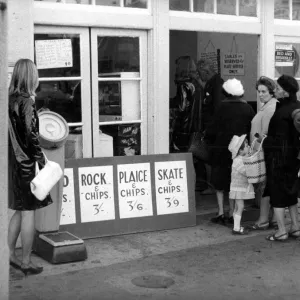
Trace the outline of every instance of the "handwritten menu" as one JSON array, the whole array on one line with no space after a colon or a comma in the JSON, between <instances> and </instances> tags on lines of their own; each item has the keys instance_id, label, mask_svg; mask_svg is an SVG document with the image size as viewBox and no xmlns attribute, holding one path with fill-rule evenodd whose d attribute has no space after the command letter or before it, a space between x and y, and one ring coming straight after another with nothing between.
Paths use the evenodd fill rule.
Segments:
<instances>
[{"instance_id":1,"label":"handwritten menu","mask_svg":"<svg viewBox=\"0 0 300 300\"><path fill-rule=\"evenodd\" d=\"M62 68L73 67L73 56L71 39L56 39L54 40L39 40L35 41L35 51L37 68L39 69Z\"/></svg>"},{"instance_id":2,"label":"handwritten menu","mask_svg":"<svg viewBox=\"0 0 300 300\"><path fill-rule=\"evenodd\" d=\"M87 222L91 222L115 219L115 207L113 181L113 166L95 166L93 167L82 167L78 169L79 181L79 194L80 198L81 218L81 223Z\"/></svg>"},{"instance_id":3,"label":"handwritten menu","mask_svg":"<svg viewBox=\"0 0 300 300\"><path fill-rule=\"evenodd\" d=\"M155 182L156 196L157 214L160 215L189 212L188 192L187 185L187 178L186 161L166 161L164 162L155 162Z\"/></svg>"}]
</instances>

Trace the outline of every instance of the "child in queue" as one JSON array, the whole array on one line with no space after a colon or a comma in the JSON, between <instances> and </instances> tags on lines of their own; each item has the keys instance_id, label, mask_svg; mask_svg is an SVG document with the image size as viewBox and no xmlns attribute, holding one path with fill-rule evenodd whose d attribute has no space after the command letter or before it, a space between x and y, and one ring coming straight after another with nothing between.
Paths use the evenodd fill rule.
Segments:
<instances>
[{"instance_id":1,"label":"child in queue","mask_svg":"<svg viewBox=\"0 0 300 300\"><path fill-rule=\"evenodd\" d=\"M233 228L232 233L242 235L248 234L248 231L243 227L241 227L241 221L242 215L244 208L244 200L249 200L255 198L254 188L252 184L248 182L245 166L243 162L243 156L249 156L249 147L247 139L245 134L241 136L234 135L230 143L228 148L232 155L233 162L232 165L231 180L229 198L235 200L235 206L233 214L234 224Z\"/></svg>"}]
</instances>

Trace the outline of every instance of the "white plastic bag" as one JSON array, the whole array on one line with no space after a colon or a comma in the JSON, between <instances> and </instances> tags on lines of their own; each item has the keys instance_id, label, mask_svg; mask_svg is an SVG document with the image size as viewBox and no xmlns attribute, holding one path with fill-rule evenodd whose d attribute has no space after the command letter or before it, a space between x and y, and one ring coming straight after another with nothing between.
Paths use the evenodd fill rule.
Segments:
<instances>
[{"instance_id":1,"label":"white plastic bag","mask_svg":"<svg viewBox=\"0 0 300 300\"><path fill-rule=\"evenodd\" d=\"M38 200L43 201L47 196L56 183L59 181L63 174L63 172L59 164L55 162L51 161L48 160L46 156L45 155L45 159L46 163L43 169L39 170L38 164L36 161L36 175L34 179L30 182L31 191L35 196Z\"/></svg>"}]
</instances>

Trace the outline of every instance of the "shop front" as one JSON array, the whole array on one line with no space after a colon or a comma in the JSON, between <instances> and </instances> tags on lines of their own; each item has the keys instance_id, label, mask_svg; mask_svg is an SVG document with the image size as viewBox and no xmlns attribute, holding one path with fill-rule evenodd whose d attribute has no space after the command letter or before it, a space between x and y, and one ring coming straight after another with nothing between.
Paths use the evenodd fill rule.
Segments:
<instances>
[{"instance_id":1,"label":"shop front","mask_svg":"<svg viewBox=\"0 0 300 300\"><path fill-rule=\"evenodd\" d=\"M9 75L17 58L28 57L34 60L39 70L40 82L36 98L36 105L40 111L51 110L63 116L68 124L70 132L65 146L66 174L72 177L72 168L76 169L77 176L84 159L108 161L116 168L122 156L134 157L151 155L151 161L155 162L153 155L169 154L170 102L176 92L174 81L176 59L181 56L189 56L196 62L202 58L209 58L215 61L216 72L225 80L229 78L236 77L242 81L245 89L245 98L256 110L258 105L255 87L256 78L263 74L275 79L284 72L295 76L300 80L299 69L299 56L300 34L297 29L300 1L247 0L138 0L89 0L79 1L67 0L21 1L13 0L10 7L9 56ZM77 206L81 203L79 197L73 206L65 206L65 210L76 210L76 216L82 215ZM66 186L66 193L73 196L74 190L79 191L79 186L70 191ZM68 225L68 221L62 217L63 226ZM80 183L77 179L72 181L75 185ZM196 200L201 202L201 195ZM119 209L116 204L112 209ZM136 162L142 163L139 157Z\"/></svg>"}]
</instances>

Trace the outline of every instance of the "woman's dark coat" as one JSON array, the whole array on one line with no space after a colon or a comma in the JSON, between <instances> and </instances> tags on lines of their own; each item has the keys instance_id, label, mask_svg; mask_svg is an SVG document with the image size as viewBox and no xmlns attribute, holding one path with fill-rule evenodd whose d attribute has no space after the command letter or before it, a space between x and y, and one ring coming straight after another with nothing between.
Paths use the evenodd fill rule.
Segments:
<instances>
[{"instance_id":1,"label":"woman's dark coat","mask_svg":"<svg viewBox=\"0 0 300 300\"><path fill-rule=\"evenodd\" d=\"M297 175L299 170L300 164L298 157L300 147L299 140L299 134L296 130L291 115L294 110L300 108L300 102L296 100L296 95L292 96L294 97L279 99L275 112L269 123L267 138L263 142L263 146L265 154L267 174L267 190L265 195L270 195L270 202L273 207L279 207L283 208L297 204L297 190L295 185L297 180Z\"/></svg>"},{"instance_id":2,"label":"woman's dark coat","mask_svg":"<svg viewBox=\"0 0 300 300\"><path fill-rule=\"evenodd\" d=\"M255 113L251 106L245 101L241 99L233 99L227 98L222 101L215 114L212 122L207 128L205 136L211 146L211 155L212 175L211 182L217 190L229 191L231 178L232 153L227 149L233 136L236 135L240 136L244 134L249 135L251 127L251 121L254 117Z\"/></svg>"},{"instance_id":3,"label":"woman's dark coat","mask_svg":"<svg viewBox=\"0 0 300 300\"><path fill-rule=\"evenodd\" d=\"M52 203L51 197L49 196L43 201L37 200L30 190L30 183L35 176L35 162L38 162L40 166L44 166L45 161L39 142L39 122L33 99L26 93L11 95L9 101L9 157L9 170L8 174L9 192L9 208L16 210L34 210L38 208L44 207Z\"/></svg>"}]
</instances>

